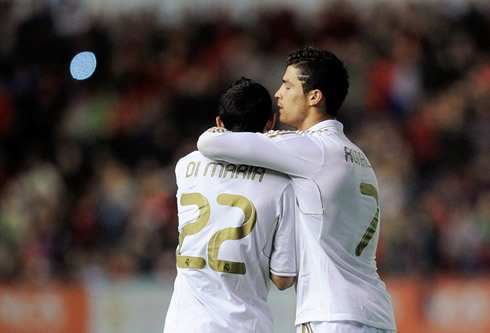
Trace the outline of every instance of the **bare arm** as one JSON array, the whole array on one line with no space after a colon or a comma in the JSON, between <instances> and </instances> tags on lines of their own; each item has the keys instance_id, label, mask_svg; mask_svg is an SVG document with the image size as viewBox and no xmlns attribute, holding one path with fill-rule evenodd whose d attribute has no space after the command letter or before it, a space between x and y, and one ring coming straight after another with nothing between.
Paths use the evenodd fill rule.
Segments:
<instances>
[{"instance_id":1,"label":"bare arm","mask_svg":"<svg viewBox=\"0 0 490 333\"><path fill-rule=\"evenodd\" d=\"M293 285L295 281L295 277L294 276L290 277L286 277L278 276L271 274L270 278L279 290L284 290L289 288Z\"/></svg>"}]
</instances>

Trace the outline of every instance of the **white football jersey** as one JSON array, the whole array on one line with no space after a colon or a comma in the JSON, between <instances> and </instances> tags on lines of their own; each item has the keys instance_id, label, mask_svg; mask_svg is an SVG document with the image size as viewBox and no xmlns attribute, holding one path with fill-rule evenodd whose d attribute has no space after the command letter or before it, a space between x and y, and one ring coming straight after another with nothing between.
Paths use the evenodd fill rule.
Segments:
<instances>
[{"instance_id":1,"label":"white football jersey","mask_svg":"<svg viewBox=\"0 0 490 333\"><path fill-rule=\"evenodd\" d=\"M178 161L176 168L178 212L179 244L176 252L177 270L173 293L165 322L164 333L180 332L184 333L255 332L269 333L273 331L272 316L266 300L270 286L270 273L280 276L296 276L295 226L294 195L290 178L275 171L243 164L232 164L210 160L196 151Z\"/></svg>"},{"instance_id":2,"label":"white football jersey","mask_svg":"<svg viewBox=\"0 0 490 333\"><path fill-rule=\"evenodd\" d=\"M373 169L364 153L344 135L342 124L334 119L318 123L307 131L271 131L265 134L255 133L234 133L212 128L200 136L198 143L199 150L208 157L226 160L233 163L248 163L280 171L291 175L297 198L297 258L298 264L296 325L306 322L351 320L382 329L396 330L391 298L377 272L375 257L379 234L380 208L378 198L378 183Z\"/></svg>"}]
</instances>

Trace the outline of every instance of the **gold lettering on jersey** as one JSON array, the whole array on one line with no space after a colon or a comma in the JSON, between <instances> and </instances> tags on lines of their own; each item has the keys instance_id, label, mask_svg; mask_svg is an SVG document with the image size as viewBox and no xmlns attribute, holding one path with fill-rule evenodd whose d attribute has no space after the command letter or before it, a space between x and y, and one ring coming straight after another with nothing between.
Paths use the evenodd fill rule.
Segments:
<instances>
[{"instance_id":1,"label":"gold lettering on jersey","mask_svg":"<svg viewBox=\"0 0 490 333\"><path fill-rule=\"evenodd\" d=\"M363 167L369 168L373 168L372 167L367 159L364 154L360 151L353 149L344 146L344 151L345 161L353 163Z\"/></svg>"},{"instance_id":2,"label":"gold lettering on jersey","mask_svg":"<svg viewBox=\"0 0 490 333\"><path fill-rule=\"evenodd\" d=\"M186 170L186 178L188 178L192 176L197 176L199 169L200 163L201 163L200 161L197 163L193 161L192 161L188 163Z\"/></svg>"},{"instance_id":3,"label":"gold lettering on jersey","mask_svg":"<svg viewBox=\"0 0 490 333\"><path fill-rule=\"evenodd\" d=\"M232 164L228 164L225 169L223 177L226 178L228 172L232 173L231 174L231 178L234 178L236 170L236 165Z\"/></svg>"},{"instance_id":4,"label":"gold lettering on jersey","mask_svg":"<svg viewBox=\"0 0 490 333\"><path fill-rule=\"evenodd\" d=\"M245 179L250 179L250 175L249 170L250 166L241 164L243 165L239 165L236 171L235 175L235 179L239 177L240 173L242 174L244 180Z\"/></svg>"},{"instance_id":5,"label":"gold lettering on jersey","mask_svg":"<svg viewBox=\"0 0 490 333\"><path fill-rule=\"evenodd\" d=\"M243 164L239 165L231 164L227 164L220 162L209 162L202 168L200 168L201 162L191 161L187 164L185 178L202 176L203 177L212 177L249 180L253 181L257 179L261 183L266 173L266 168L252 166Z\"/></svg>"},{"instance_id":6,"label":"gold lettering on jersey","mask_svg":"<svg viewBox=\"0 0 490 333\"><path fill-rule=\"evenodd\" d=\"M215 174L217 166L220 166L219 177L222 177L223 174L224 164L219 162L211 162L207 164L205 168L204 175L205 176L207 175L208 169L209 167L213 167L212 168L210 176L214 178Z\"/></svg>"},{"instance_id":7,"label":"gold lettering on jersey","mask_svg":"<svg viewBox=\"0 0 490 333\"><path fill-rule=\"evenodd\" d=\"M265 168L257 167L251 167L252 169L252 178L250 179L254 180L256 175L260 176L259 177L259 182L262 182L264 176L266 172L266 170Z\"/></svg>"}]
</instances>

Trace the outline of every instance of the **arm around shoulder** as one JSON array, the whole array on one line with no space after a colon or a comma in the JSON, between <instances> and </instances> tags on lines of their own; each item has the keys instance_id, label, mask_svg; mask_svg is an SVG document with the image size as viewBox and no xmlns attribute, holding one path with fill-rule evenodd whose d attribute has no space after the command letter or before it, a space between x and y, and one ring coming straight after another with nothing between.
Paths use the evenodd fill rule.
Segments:
<instances>
[{"instance_id":1,"label":"arm around shoulder","mask_svg":"<svg viewBox=\"0 0 490 333\"><path fill-rule=\"evenodd\" d=\"M223 160L228 162L252 165L266 168L278 171L289 175L309 178L313 176L319 171L323 161L323 153L322 146L314 139L310 136L299 135L295 132L287 132L287 135L280 135L245 132L231 132L224 129L218 129L212 128L201 134L198 140L197 147L202 154L209 158L217 160Z\"/></svg>"},{"instance_id":2,"label":"arm around shoulder","mask_svg":"<svg viewBox=\"0 0 490 333\"><path fill-rule=\"evenodd\" d=\"M222 142L224 138L222 134L227 132L225 128L212 127L204 132L198 139L197 145L198 149L201 153L207 157L212 159L216 159L220 157L221 148L224 144Z\"/></svg>"}]
</instances>

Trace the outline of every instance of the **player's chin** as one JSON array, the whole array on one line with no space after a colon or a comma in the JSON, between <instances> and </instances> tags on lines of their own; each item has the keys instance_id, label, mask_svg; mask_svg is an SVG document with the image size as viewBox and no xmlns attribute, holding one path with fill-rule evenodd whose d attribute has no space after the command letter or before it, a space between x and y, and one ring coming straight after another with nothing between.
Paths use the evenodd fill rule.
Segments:
<instances>
[{"instance_id":1,"label":"player's chin","mask_svg":"<svg viewBox=\"0 0 490 333\"><path fill-rule=\"evenodd\" d=\"M283 123L287 121L287 117L284 115L283 110L284 109L280 109L279 112L279 121L283 122Z\"/></svg>"}]
</instances>

